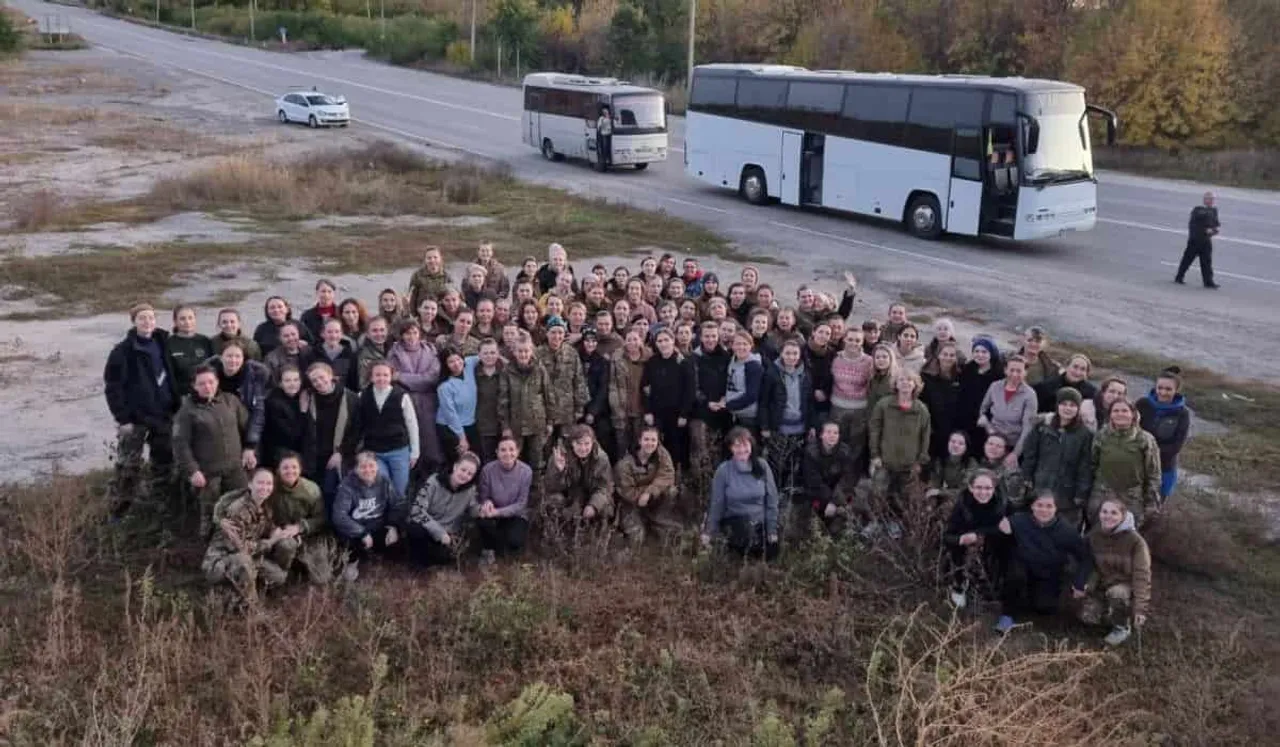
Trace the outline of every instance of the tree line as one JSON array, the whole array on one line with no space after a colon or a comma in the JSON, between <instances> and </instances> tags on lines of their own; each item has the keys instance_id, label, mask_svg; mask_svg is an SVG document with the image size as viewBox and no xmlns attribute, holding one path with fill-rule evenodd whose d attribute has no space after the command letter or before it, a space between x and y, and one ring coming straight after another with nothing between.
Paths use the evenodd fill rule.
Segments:
<instances>
[{"instance_id":1,"label":"tree line","mask_svg":"<svg viewBox=\"0 0 1280 747\"><path fill-rule=\"evenodd\" d=\"M1064 79L1085 85L1094 101L1118 110L1123 120L1122 141L1127 145L1169 150L1268 147L1280 145L1280 21L1274 0L697 0L696 61L775 62L815 67L876 71L1010 75ZM686 72L690 0L258 0L258 14L278 14L258 24L257 36L275 34L275 22L290 28L293 39L319 47L361 46L398 64L448 63L477 71L526 72L534 68L619 76L681 88ZM198 0L198 25L214 32L248 34L244 19L249 0ZM184 24L189 7L181 0L159 0L162 14ZM103 0L126 12L145 13L146 6L124 0ZM471 49L473 2L476 46ZM385 31L378 21L383 12L388 18Z\"/></svg>"}]
</instances>

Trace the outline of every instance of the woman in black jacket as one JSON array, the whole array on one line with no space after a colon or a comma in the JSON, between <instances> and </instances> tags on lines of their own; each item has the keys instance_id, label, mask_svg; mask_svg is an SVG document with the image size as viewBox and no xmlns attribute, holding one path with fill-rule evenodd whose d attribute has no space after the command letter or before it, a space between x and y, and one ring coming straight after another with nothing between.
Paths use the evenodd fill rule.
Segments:
<instances>
[{"instance_id":1,"label":"woman in black jacket","mask_svg":"<svg viewBox=\"0 0 1280 747\"><path fill-rule=\"evenodd\" d=\"M1057 393L1064 387L1074 389L1080 393L1083 400L1092 400L1098 393L1097 387L1088 381L1092 368L1091 359L1081 354L1076 354L1071 357L1066 366L1061 372L1046 379L1034 386L1037 396L1039 413L1053 413L1057 405Z\"/></svg>"},{"instance_id":2,"label":"woman in black jacket","mask_svg":"<svg viewBox=\"0 0 1280 747\"><path fill-rule=\"evenodd\" d=\"M584 415L584 422L593 428L597 441L609 456L612 463L622 456L617 451L613 430L608 396L611 367L610 360L598 351L598 336L595 330L588 327L583 330L579 346L579 353L583 366L589 396Z\"/></svg>"},{"instance_id":3,"label":"woman in black jacket","mask_svg":"<svg viewBox=\"0 0 1280 747\"><path fill-rule=\"evenodd\" d=\"M258 345L264 359L281 344L279 338L281 328L288 322L293 320L293 313L291 307L283 297L277 296L270 296L264 304L264 321L259 324L253 334L253 339ZM299 327L301 339L308 345L312 345L315 341L305 326L300 324Z\"/></svg>"},{"instance_id":4,"label":"woman in black jacket","mask_svg":"<svg viewBox=\"0 0 1280 747\"><path fill-rule=\"evenodd\" d=\"M938 345L933 356L927 361L921 373L924 388L921 397L931 416L931 431L930 456L935 460L945 460L948 455L948 440L956 428L957 412L960 395L960 366L958 350L954 342L943 342Z\"/></svg>"},{"instance_id":5,"label":"woman in black jacket","mask_svg":"<svg viewBox=\"0 0 1280 747\"><path fill-rule=\"evenodd\" d=\"M968 434L971 456L978 458L982 456L982 449L987 437L986 430L978 426L981 404L991 384L1003 378L1003 367L997 346L990 338L980 337L973 341L970 359L961 369L958 380L959 385L952 429L963 430Z\"/></svg>"},{"instance_id":6,"label":"woman in black jacket","mask_svg":"<svg viewBox=\"0 0 1280 747\"><path fill-rule=\"evenodd\" d=\"M967 488L960 493L943 533L943 540L948 551L951 585L950 600L960 610L967 605L967 591L980 582L989 593L1000 590L1009 542L1000 530L1000 523L1008 514L1007 500L997 489L998 477L988 470L978 469L970 475Z\"/></svg>"},{"instance_id":7,"label":"woman in black jacket","mask_svg":"<svg viewBox=\"0 0 1280 747\"><path fill-rule=\"evenodd\" d=\"M1056 413L1052 416L1043 416L1028 438L1023 451L1021 465L1024 484L1031 486L1032 494L1052 493L1057 501L1057 515L1071 526L1079 528L1084 507L1091 491L1093 474L1092 453L1094 434L1084 425L1081 415L1082 397L1078 390L1064 386L1056 394Z\"/></svg>"},{"instance_id":8,"label":"woman in black jacket","mask_svg":"<svg viewBox=\"0 0 1280 747\"><path fill-rule=\"evenodd\" d=\"M259 465L275 469L284 453L294 453L298 455L306 477L315 481L316 477L309 473L315 466L315 423L311 414L311 393L303 388L300 370L292 365L281 369L279 386L271 390L266 399L265 408L265 422L259 446Z\"/></svg>"},{"instance_id":9,"label":"woman in black jacket","mask_svg":"<svg viewBox=\"0 0 1280 747\"><path fill-rule=\"evenodd\" d=\"M641 380L641 389L645 394L645 423L658 427L664 445L678 467L688 467L687 424L694 411L696 383L692 362L679 354L675 347L675 336L668 328L659 331L655 339L656 351L644 365Z\"/></svg>"}]
</instances>

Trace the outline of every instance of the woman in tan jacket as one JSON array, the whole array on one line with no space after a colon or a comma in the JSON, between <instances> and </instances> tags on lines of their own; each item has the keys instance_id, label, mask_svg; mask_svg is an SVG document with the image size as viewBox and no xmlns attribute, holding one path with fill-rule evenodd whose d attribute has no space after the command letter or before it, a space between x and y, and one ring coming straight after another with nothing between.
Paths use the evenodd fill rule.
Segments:
<instances>
[{"instance_id":1,"label":"woman in tan jacket","mask_svg":"<svg viewBox=\"0 0 1280 747\"><path fill-rule=\"evenodd\" d=\"M1080 611L1081 620L1090 625L1110 624L1112 628L1105 640L1108 645L1118 646L1129 638L1134 627L1140 628L1146 621L1151 591L1151 559L1147 544L1137 530L1133 513L1127 510L1123 502L1117 499L1103 500L1099 510L1098 524L1089 535L1088 539L1094 567Z\"/></svg>"}]
</instances>

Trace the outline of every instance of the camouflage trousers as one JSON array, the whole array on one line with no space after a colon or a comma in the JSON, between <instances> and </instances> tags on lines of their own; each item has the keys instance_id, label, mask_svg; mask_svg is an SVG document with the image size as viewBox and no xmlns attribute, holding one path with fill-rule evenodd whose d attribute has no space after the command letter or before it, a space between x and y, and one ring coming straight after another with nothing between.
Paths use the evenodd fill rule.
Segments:
<instances>
[{"instance_id":1,"label":"camouflage trousers","mask_svg":"<svg viewBox=\"0 0 1280 747\"><path fill-rule=\"evenodd\" d=\"M649 533L664 537L678 533L684 527L678 515L679 487L674 487L652 496L645 507L619 500L618 513L620 530L630 542L637 545L643 543Z\"/></svg>"},{"instance_id":2,"label":"camouflage trousers","mask_svg":"<svg viewBox=\"0 0 1280 747\"><path fill-rule=\"evenodd\" d=\"M333 560L338 554L337 548L327 539L305 539L301 537L295 537L277 542L267 554L268 559L286 572L290 571L295 565L303 570L311 583L318 585L328 584L333 578Z\"/></svg>"},{"instance_id":3,"label":"camouflage trousers","mask_svg":"<svg viewBox=\"0 0 1280 747\"><path fill-rule=\"evenodd\" d=\"M144 463L144 449L150 446L150 479L147 493L152 496L159 495L171 482L173 461L171 425L165 424L155 427L138 424L119 426L117 436L116 473L116 494L117 510L126 509L140 493L141 479Z\"/></svg>"},{"instance_id":4,"label":"camouflage trousers","mask_svg":"<svg viewBox=\"0 0 1280 747\"><path fill-rule=\"evenodd\" d=\"M871 475L871 487L872 509L887 510L891 518L902 519L905 510L920 487L918 477L911 468L903 470L881 467Z\"/></svg>"},{"instance_id":5,"label":"camouflage trousers","mask_svg":"<svg viewBox=\"0 0 1280 747\"><path fill-rule=\"evenodd\" d=\"M1127 584L1115 584L1105 589L1099 588L1092 588L1080 604L1079 619L1087 625L1129 625L1132 620L1132 588Z\"/></svg>"},{"instance_id":6,"label":"camouflage trousers","mask_svg":"<svg viewBox=\"0 0 1280 747\"><path fill-rule=\"evenodd\" d=\"M214 529L213 520L214 509L221 497L227 493L249 487L246 472L237 465L227 470L204 472L206 483L204 487L197 489L187 484L194 497L199 519L198 537L206 541L212 537Z\"/></svg>"},{"instance_id":7,"label":"camouflage trousers","mask_svg":"<svg viewBox=\"0 0 1280 747\"><path fill-rule=\"evenodd\" d=\"M279 566L275 561L265 556L252 556L246 553L230 551L216 547L210 547L202 562L201 569L207 583L214 585L228 583L245 599L255 599L257 595L257 583L260 578L267 587L283 584L287 579L287 571Z\"/></svg>"}]
</instances>

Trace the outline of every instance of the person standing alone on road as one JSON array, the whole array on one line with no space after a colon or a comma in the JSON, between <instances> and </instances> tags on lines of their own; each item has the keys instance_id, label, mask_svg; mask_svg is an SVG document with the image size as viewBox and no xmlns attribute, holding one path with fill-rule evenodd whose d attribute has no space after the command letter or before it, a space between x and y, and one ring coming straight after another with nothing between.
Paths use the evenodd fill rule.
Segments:
<instances>
[{"instance_id":1,"label":"person standing alone on road","mask_svg":"<svg viewBox=\"0 0 1280 747\"><path fill-rule=\"evenodd\" d=\"M1184 278L1193 261L1198 258L1204 287L1215 289L1219 287L1214 281L1212 265L1212 238L1219 232L1220 224L1213 192L1206 192L1203 197L1203 205L1195 207L1190 214L1188 241L1179 265L1174 281L1179 284L1184 284Z\"/></svg>"},{"instance_id":2,"label":"person standing alone on road","mask_svg":"<svg viewBox=\"0 0 1280 747\"><path fill-rule=\"evenodd\" d=\"M597 136L596 140L599 169L604 170L612 165L612 131L613 123L610 109L607 105L600 108L600 113L597 123Z\"/></svg>"}]
</instances>

